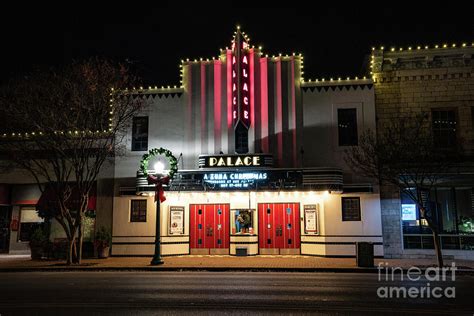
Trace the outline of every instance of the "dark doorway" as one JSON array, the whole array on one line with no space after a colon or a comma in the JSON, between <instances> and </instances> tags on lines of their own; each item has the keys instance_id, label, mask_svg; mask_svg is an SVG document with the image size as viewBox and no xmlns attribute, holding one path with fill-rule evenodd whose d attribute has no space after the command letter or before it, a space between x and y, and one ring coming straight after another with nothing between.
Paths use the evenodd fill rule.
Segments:
<instances>
[{"instance_id":1,"label":"dark doorway","mask_svg":"<svg viewBox=\"0 0 474 316\"><path fill-rule=\"evenodd\" d=\"M9 206L0 206L0 253L8 253L9 249L10 235L10 230L9 226L11 217L11 207Z\"/></svg>"}]
</instances>

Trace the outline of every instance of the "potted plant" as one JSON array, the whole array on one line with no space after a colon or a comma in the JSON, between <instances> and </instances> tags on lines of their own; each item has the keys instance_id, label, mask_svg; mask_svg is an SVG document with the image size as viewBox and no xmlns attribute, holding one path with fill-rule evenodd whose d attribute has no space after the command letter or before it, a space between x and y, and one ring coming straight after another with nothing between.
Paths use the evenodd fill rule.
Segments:
<instances>
[{"instance_id":1,"label":"potted plant","mask_svg":"<svg viewBox=\"0 0 474 316\"><path fill-rule=\"evenodd\" d=\"M32 260L38 260L42 258L43 257L45 248L48 243L48 238L44 231L42 227L36 227L30 237L29 245L31 250L31 256Z\"/></svg>"},{"instance_id":2,"label":"potted plant","mask_svg":"<svg viewBox=\"0 0 474 316\"><path fill-rule=\"evenodd\" d=\"M100 258L107 258L109 255L112 238L111 234L109 230L102 226L96 231L94 244L97 250L98 256Z\"/></svg>"}]
</instances>

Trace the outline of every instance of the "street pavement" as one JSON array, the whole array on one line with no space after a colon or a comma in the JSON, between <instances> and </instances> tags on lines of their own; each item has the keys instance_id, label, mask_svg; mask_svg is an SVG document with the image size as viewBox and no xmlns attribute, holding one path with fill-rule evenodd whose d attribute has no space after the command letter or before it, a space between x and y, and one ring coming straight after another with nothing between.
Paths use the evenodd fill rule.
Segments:
<instances>
[{"instance_id":1,"label":"street pavement","mask_svg":"<svg viewBox=\"0 0 474 316\"><path fill-rule=\"evenodd\" d=\"M393 282L390 275L354 273L246 272L167 272L163 271L141 272L30 272L0 273L0 315L134 315L162 314L169 315L220 315L313 314L342 315L350 314L363 315L398 314L447 315L473 315L474 309L472 290L474 283L474 275L458 275L453 282L449 276L446 281L432 281L423 277L416 281L408 280L406 276L396 274ZM387 293L379 290L390 287L402 288L441 288L436 294L444 293L442 298L427 297L423 298L380 298L377 293L383 295ZM446 294L451 297L455 289L455 298L446 298ZM451 292L446 292L449 287Z\"/></svg>"},{"instance_id":2,"label":"street pavement","mask_svg":"<svg viewBox=\"0 0 474 316\"><path fill-rule=\"evenodd\" d=\"M73 269L91 270L98 269L190 269L256 269L325 270L346 270L357 269L355 258L330 258L299 255L267 255L240 257L225 255L213 255L209 256L195 255L164 257L164 264L159 266L150 266L151 257L112 257L105 259L84 259L82 265L67 267L64 260L31 260L30 256L22 256L0 255L0 271L35 270L45 269L50 270ZM436 265L436 259L395 259L375 258L375 267L381 263L392 267L401 267L407 269L413 266L424 268ZM456 259L455 264L460 269L471 269L474 273L474 261ZM450 266L453 260L445 260L445 265Z\"/></svg>"}]
</instances>

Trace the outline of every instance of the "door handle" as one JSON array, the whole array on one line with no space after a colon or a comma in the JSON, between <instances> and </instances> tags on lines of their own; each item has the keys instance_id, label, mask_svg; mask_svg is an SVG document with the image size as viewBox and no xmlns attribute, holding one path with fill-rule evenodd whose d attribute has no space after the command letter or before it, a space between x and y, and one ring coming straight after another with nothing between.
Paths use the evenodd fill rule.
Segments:
<instances>
[{"instance_id":1,"label":"door handle","mask_svg":"<svg viewBox=\"0 0 474 316\"><path fill-rule=\"evenodd\" d=\"M213 236L213 228L209 226L206 228L206 235L209 236Z\"/></svg>"},{"instance_id":2,"label":"door handle","mask_svg":"<svg viewBox=\"0 0 474 316\"><path fill-rule=\"evenodd\" d=\"M276 229L276 236L282 236L282 225L278 225Z\"/></svg>"}]
</instances>

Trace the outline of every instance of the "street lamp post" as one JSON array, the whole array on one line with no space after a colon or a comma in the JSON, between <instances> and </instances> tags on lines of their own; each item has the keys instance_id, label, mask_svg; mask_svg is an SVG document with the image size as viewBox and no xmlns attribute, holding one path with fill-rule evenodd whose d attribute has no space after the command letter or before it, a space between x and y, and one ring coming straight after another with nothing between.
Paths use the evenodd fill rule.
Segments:
<instances>
[{"instance_id":1,"label":"street lamp post","mask_svg":"<svg viewBox=\"0 0 474 316\"><path fill-rule=\"evenodd\" d=\"M170 150L161 147L151 149L148 153L144 154L140 162L140 167L139 171L146 177L148 184L155 184L156 216L156 225L155 250L153 258L151 261L150 265L160 265L164 263L161 256L161 215L160 204L166 200L164 193L163 185L168 185L170 181L178 170L177 163L177 159L175 158ZM150 158L154 157L160 155L164 155L168 160L170 164L170 168L168 174L164 175L165 164L161 161L157 161L154 166L154 171L155 175L148 174L148 166Z\"/></svg>"},{"instance_id":2,"label":"street lamp post","mask_svg":"<svg viewBox=\"0 0 474 316\"><path fill-rule=\"evenodd\" d=\"M161 257L161 212L160 207L161 201L159 196L156 196L160 192L155 192L156 208L156 228L155 247L155 251L154 256L151 262L151 265L159 265L164 263ZM155 184L160 186L161 190L161 181L163 174L164 169L164 165L161 161L155 162L154 168L157 173L157 178L158 182Z\"/></svg>"},{"instance_id":3,"label":"street lamp post","mask_svg":"<svg viewBox=\"0 0 474 316\"><path fill-rule=\"evenodd\" d=\"M164 263L161 256L161 216L160 205L161 203L159 198L157 198L156 201L156 231L155 246L155 250L153 258L151 262L151 265L160 265Z\"/></svg>"}]
</instances>

